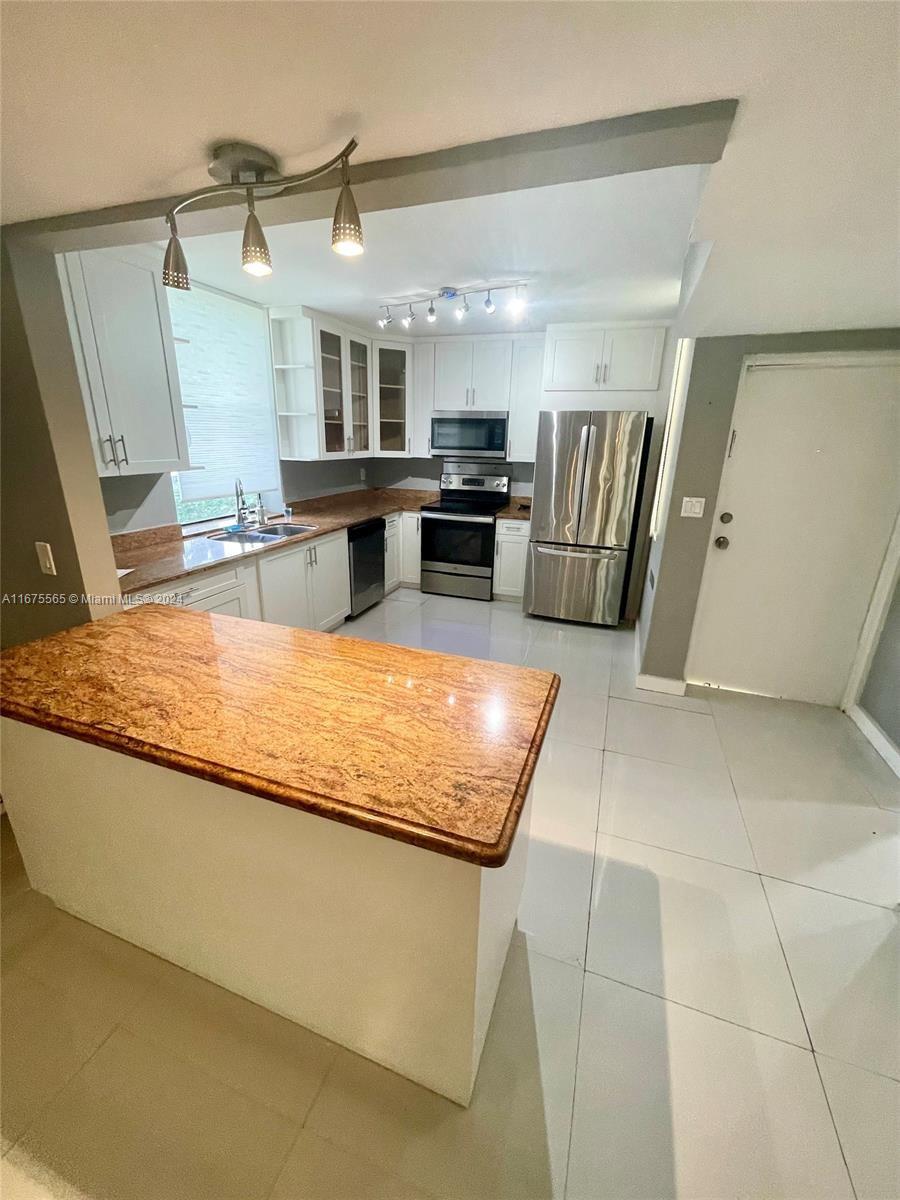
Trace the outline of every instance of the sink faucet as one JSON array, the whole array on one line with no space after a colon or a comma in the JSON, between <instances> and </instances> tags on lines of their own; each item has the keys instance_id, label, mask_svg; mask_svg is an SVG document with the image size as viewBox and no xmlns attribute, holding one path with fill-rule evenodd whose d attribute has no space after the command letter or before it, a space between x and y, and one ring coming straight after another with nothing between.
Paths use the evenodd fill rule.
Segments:
<instances>
[{"instance_id":1,"label":"sink faucet","mask_svg":"<svg viewBox=\"0 0 900 1200\"><path fill-rule=\"evenodd\" d=\"M246 523L247 509L246 501L241 480L239 478L235 480L235 489L236 523L242 524Z\"/></svg>"}]
</instances>

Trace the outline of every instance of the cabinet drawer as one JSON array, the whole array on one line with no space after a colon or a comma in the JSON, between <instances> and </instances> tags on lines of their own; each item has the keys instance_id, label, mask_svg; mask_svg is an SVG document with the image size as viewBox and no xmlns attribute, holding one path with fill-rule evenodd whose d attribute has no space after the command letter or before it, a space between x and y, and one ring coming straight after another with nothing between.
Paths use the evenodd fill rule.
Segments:
<instances>
[{"instance_id":1,"label":"cabinet drawer","mask_svg":"<svg viewBox=\"0 0 900 1200\"><path fill-rule=\"evenodd\" d=\"M530 521L511 519L498 519L497 524L497 533L498 537L517 537L528 538L530 533Z\"/></svg>"},{"instance_id":2,"label":"cabinet drawer","mask_svg":"<svg viewBox=\"0 0 900 1200\"><path fill-rule=\"evenodd\" d=\"M138 602L152 602L159 596L170 596L175 593L182 597L182 603L189 604L204 600L225 590L239 585L242 581L238 566L223 570L213 571L195 576L188 576L177 579L165 584L161 584L151 590L139 594L134 598Z\"/></svg>"}]
</instances>

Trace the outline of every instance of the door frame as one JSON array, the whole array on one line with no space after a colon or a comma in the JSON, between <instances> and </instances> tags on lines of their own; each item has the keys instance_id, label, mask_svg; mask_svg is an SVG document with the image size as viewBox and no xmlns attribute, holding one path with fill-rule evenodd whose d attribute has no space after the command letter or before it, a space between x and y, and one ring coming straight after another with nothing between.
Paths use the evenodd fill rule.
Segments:
<instances>
[{"instance_id":1,"label":"door frame","mask_svg":"<svg viewBox=\"0 0 900 1200\"><path fill-rule=\"evenodd\" d=\"M853 661L839 708L846 713L856 709L857 702L863 690L879 636L884 626L893 595L893 589L900 577L900 512L898 512L891 537L878 575L875 581ZM748 373L752 368L833 367L900 365L900 351L833 351L746 355L742 362L734 402L729 432L712 510L717 512L724 473L735 432L734 419ZM685 681L691 682L689 668L697 627L697 620L708 579L707 570L712 543L710 540L707 549L685 664Z\"/></svg>"}]
</instances>

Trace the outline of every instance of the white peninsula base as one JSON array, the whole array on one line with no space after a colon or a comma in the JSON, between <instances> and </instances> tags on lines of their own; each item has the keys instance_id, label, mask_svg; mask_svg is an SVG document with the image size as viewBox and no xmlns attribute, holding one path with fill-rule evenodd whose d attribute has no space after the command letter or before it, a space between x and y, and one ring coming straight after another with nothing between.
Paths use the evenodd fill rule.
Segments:
<instances>
[{"instance_id":1,"label":"white peninsula base","mask_svg":"<svg viewBox=\"0 0 900 1200\"><path fill-rule=\"evenodd\" d=\"M3 721L3 793L31 884L65 910L282 1015L465 1106L469 1103L519 903L526 865L530 801L526 803L510 857L502 868L484 868L279 804L5 717Z\"/></svg>"}]
</instances>

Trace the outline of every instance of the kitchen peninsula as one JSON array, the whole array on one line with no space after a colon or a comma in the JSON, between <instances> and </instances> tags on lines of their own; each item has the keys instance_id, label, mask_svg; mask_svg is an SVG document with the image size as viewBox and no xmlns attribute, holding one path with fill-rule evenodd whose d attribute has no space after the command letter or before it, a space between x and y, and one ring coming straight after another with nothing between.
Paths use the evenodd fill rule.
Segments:
<instances>
[{"instance_id":1,"label":"kitchen peninsula","mask_svg":"<svg viewBox=\"0 0 900 1200\"><path fill-rule=\"evenodd\" d=\"M518 906L527 854L528 791L560 682L550 673L148 604L3 652L4 797L32 884L62 908L255 1001L463 1104L468 1104Z\"/></svg>"}]
</instances>

